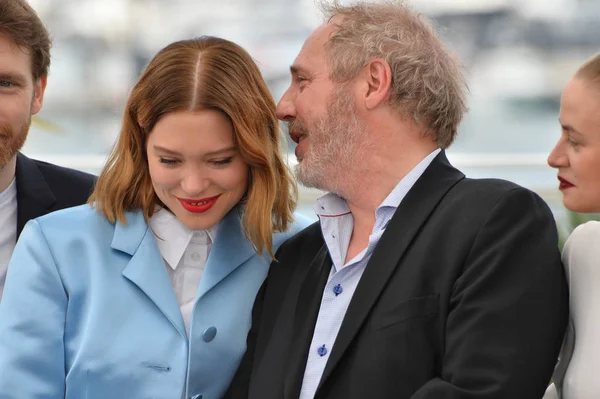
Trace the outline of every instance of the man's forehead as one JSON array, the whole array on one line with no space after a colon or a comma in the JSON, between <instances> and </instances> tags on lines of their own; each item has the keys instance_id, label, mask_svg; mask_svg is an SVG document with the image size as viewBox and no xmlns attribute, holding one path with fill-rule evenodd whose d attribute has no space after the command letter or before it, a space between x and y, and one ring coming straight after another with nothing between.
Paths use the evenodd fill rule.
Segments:
<instances>
[{"instance_id":1,"label":"man's forehead","mask_svg":"<svg viewBox=\"0 0 600 399\"><path fill-rule=\"evenodd\" d=\"M31 56L31 51L27 48L18 44L13 38L13 37L6 33L0 30L0 52L5 53L11 53L15 55L20 55Z\"/></svg>"},{"instance_id":2,"label":"man's forehead","mask_svg":"<svg viewBox=\"0 0 600 399\"><path fill-rule=\"evenodd\" d=\"M338 25L336 25L335 20L332 19L331 21L328 21L322 24L313 31L306 40L304 44L303 48L308 46L313 47L323 48L333 33L338 29Z\"/></svg>"},{"instance_id":3,"label":"man's forehead","mask_svg":"<svg viewBox=\"0 0 600 399\"><path fill-rule=\"evenodd\" d=\"M338 28L330 22L325 22L314 30L308 37L301 48L299 53L294 62L294 66L300 68L308 59L323 58L323 54L325 50L325 47L330 37L335 31Z\"/></svg>"},{"instance_id":4,"label":"man's forehead","mask_svg":"<svg viewBox=\"0 0 600 399\"><path fill-rule=\"evenodd\" d=\"M20 46L8 35L0 31L0 72L4 75L12 74L21 75L25 73L31 74L31 66L32 58L30 50L22 46Z\"/></svg>"}]
</instances>

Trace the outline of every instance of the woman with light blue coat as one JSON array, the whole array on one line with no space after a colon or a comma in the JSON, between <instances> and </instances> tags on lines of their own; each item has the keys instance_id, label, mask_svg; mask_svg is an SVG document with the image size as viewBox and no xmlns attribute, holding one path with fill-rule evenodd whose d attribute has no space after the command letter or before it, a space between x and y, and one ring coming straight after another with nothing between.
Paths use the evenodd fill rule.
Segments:
<instances>
[{"instance_id":1,"label":"woman with light blue coat","mask_svg":"<svg viewBox=\"0 0 600 399\"><path fill-rule=\"evenodd\" d=\"M129 98L119 139L102 173L88 205L56 212L31 221L25 228L12 256L0 309L0 398L55 399L142 399L220 398L227 388L244 353L254 299L267 273L268 266L281 243L308 223L302 218L294 218L296 188L283 161L275 104L254 61L240 46L222 39L205 37L171 44L159 52L144 71Z\"/></svg>"}]
</instances>

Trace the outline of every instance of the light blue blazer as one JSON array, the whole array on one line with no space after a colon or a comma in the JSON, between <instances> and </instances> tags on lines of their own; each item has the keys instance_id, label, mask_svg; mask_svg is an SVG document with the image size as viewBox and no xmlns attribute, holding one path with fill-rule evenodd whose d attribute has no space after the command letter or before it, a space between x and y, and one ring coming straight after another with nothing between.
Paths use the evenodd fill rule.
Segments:
<instances>
[{"instance_id":1,"label":"light blue blazer","mask_svg":"<svg viewBox=\"0 0 600 399\"><path fill-rule=\"evenodd\" d=\"M246 338L251 322L251 312L255 296L266 276L270 260L268 254L257 255L243 233L239 211L236 207L222 220L199 286L188 341L181 312L155 238L140 212L126 213L128 224L112 224L88 205L84 205L43 216L28 223L22 233L9 266L7 281L0 307L0 399L174 399L189 398L218 399L225 392L246 349ZM274 235L274 249L309 222L299 216L289 232Z\"/></svg>"}]
</instances>

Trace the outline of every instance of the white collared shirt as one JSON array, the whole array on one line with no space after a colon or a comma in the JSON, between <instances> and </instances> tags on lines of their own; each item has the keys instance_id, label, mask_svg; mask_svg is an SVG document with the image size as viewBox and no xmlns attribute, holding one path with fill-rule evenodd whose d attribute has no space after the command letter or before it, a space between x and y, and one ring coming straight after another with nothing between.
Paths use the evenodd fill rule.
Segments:
<instances>
[{"instance_id":1,"label":"white collared shirt","mask_svg":"<svg viewBox=\"0 0 600 399\"><path fill-rule=\"evenodd\" d=\"M171 212L163 208L154 214L149 221L149 225L156 237L158 246L166 265L166 269L172 282L175 294L180 307L187 334L189 336L192 312L196 297L199 284L213 243L216 237L218 224L206 230L190 230Z\"/></svg>"},{"instance_id":2,"label":"white collared shirt","mask_svg":"<svg viewBox=\"0 0 600 399\"><path fill-rule=\"evenodd\" d=\"M13 180L6 190L0 193L0 225L3 226L0 230L0 301L2 296L9 261L11 257L16 244L17 236L17 196L16 179Z\"/></svg>"},{"instance_id":3,"label":"white collared shirt","mask_svg":"<svg viewBox=\"0 0 600 399\"><path fill-rule=\"evenodd\" d=\"M346 263L344 263L353 230L354 220L346 201L335 194L329 193L319 198L315 205L315 211L319 217L321 228L333 265L324 290L305 369L300 395L300 399L313 399L345 315L358 284L374 250L401 202L416 182L441 150L437 149L426 157L402 179L377 209L375 213L375 223L366 248Z\"/></svg>"}]
</instances>

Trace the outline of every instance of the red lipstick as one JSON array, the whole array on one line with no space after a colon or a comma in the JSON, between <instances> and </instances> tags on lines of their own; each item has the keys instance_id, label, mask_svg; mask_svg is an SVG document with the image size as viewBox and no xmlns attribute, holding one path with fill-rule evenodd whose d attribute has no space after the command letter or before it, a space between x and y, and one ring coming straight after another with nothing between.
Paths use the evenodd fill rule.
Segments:
<instances>
[{"instance_id":1,"label":"red lipstick","mask_svg":"<svg viewBox=\"0 0 600 399\"><path fill-rule=\"evenodd\" d=\"M560 177L558 177L559 182L560 182L559 186L559 190L566 190L566 189L574 187L574 185L565 179Z\"/></svg>"},{"instance_id":2,"label":"red lipstick","mask_svg":"<svg viewBox=\"0 0 600 399\"><path fill-rule=\"evenodd\" d=\"M184 199L176 197L180 202L183 207L188 211L194 213L203 213L207 211L214 206L221 194L217 195L217 196L200 199Z\"/></svg>"}]
</instances>

